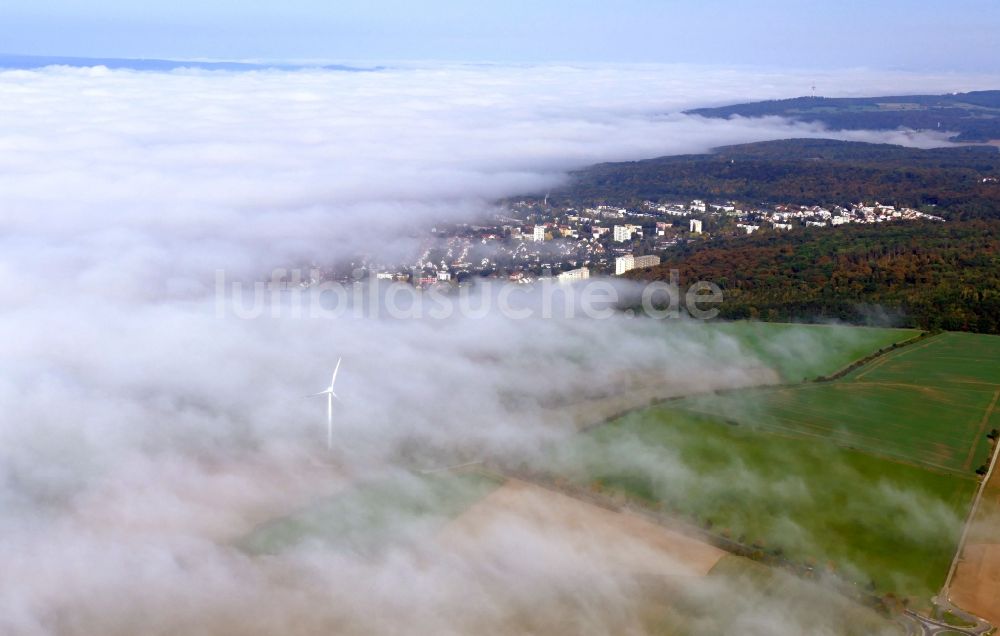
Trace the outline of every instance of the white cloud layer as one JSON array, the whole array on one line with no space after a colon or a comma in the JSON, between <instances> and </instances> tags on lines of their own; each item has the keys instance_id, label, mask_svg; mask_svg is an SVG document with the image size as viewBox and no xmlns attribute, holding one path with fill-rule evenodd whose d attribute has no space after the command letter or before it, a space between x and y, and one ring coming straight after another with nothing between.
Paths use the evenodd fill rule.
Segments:
<instances>
[{"instance_id":1,"label":"white cloud layer","mask_svg":"<svg viewBox=\"0 0 1000 636\"><path fill-rule=\"evenodd\" d=\"M677 114L686 106L801 94L815 76L673 67L533 67L454 66L398 68L382 72L146 73L68 68L0 72L0 382L0 572L0 632L7 634L292 634L397 632L418 609L429 633L470 632L503 624L504 613L550 597L559 618L586 604L609 609L586 616L576 633L608 633L633 627L627 582L609 578L587 586L550 536L497 556L494 565L460 560L424 543L374 558L326 552L255 561L226 544L258 522L322 493L348 488L360 473L408 462L432 462L440 456L527 456L569 425L541 407L552 395L585 390L636 368L659 369L676 386L732 386L747 382L755 360L728 340L705 341L693 327L676 326L666 338L662 326L634 321L509 321L500 317L432 322L219 319L215 314L212 282L217 268L234 277L258 277L276 267L332 259L358 249L390 251L412 225L479 214L497 197L550 188L569 170L595 162L701 151L720 144L824 133L784 122L711 121ZM851 72L820 77L827 94L954 90L984 87L985 79ZM332 463L321 451L322 404L301 399L320 387L337 355L345 356L338 421L345 445ZM494 595L496 605L466 608L468 589ZM852 133L854 139L913 141L895 133Z\"/></svg>"},{"instance_id":2,"label":"white cloud layer","mask_svg":"<svg viewBox=\"0 0 1000 636\"><path fill-rule=\"evenodd\" d=\"M887 75L861 71L826 76L723 71L685 67L531 67L455 66L403 68L377 72L147 73L70 68L0 72L0 229L3 252L0 277L11 290L1 302L15 302L32 287L12 271L30 266L51 285L72 285L96 296L159 297L173 287L189 290L205 282L205 273L222 266L235 274L256 274L301 258L322 260L347 247L383 248L403 223L474 214L490 199L522 192L540 192L560 182L565 171L595 162L703 151L720 144L822 134L818 129L775 120L764 123L699 119L677 114L683 107L800 94L817 81L828 95L985 87L989 78ZM891 133L850 133L848 138L911 143L940 143Z\"/></svg>"}]
</instances>

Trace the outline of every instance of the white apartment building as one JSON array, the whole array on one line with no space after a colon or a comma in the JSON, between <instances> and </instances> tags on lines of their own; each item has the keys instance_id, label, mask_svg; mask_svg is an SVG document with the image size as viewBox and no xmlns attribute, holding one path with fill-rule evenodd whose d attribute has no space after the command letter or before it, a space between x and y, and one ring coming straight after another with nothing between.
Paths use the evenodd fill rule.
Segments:
<instances>
[{"instance_id":1,"label":"white apartment building","mask_svg":"<svg viewBox=\"0 0 1000 636\"><path fill-rule=\"evenodd\" d=\"M655 266L660 264L660 257L653 255L646 255L644 256L640 256L634 257L634 268L642 268Z\"/></svg>"},{"instance_id":2,"label":"white apartment building","mask_svg":"<svg viewBox=\"0 0 1000 636\"><path fill-rule=\"evenodd\" d=\"M630 254L615 258L615 272L617 276L633 269L649 267L655 266L660 264L660 257L654 255L636 256Z\"/></svg>"},{"instance_id":3,"label":"white apartment building","mask_svg":"<svg viewBox=\"0 0 1000 636\"><path fill-rule=\"evenodd\" d=\"M703 228L702 221L697 219L691 219L689 222L689 232L696 234L702 234Z\"/></svg>"},{"instance_id":4,"label":"white apartment building","mask_svg":"<svg viewBox=\"0 0 1000 636\"><path fill-rule=\"evenodd\" d=\"M613 239L617 242L626 242L632 239L632 226L628 225L615 225L613 229Z\"/></svg>"},{"instance_id":5,"label":"white apartment building","mask_svg":"<svg viewBox=\"0 0 1000 636\"><path fill-rule=\"evenodd\" d=\"M557 281L560 283L568 283L582 280L589 279L590 275L590 270L585 267L563 272L557 275Z\"/></svg>"},{"instance_id":6,"label":"white apartment building","mask_svg":"<svg viewBox=\"0 0 1000 636\"><path fill-rule=\"evenodd\" d=\"M533 231L532 238L534 242L543 242L545 239L545 229L544 225L535 225Z\"/></svg>"}]
</instances>

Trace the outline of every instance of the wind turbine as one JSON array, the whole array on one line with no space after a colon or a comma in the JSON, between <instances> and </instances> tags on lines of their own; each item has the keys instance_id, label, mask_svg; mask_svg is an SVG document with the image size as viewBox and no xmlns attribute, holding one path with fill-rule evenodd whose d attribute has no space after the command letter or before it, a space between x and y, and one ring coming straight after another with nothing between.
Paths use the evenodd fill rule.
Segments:
<instances>
[{"instance_id":1,"label":"wind turbine","mask_svg":"<svg viewBox=\"0 0 1000 636\"><path fill-rule=\"evenodd\" d=\"M333 399L340 399L333 390L339 368L341 363L342 357L338 360L332 375L331 382L328 388L318 393L312 394L306 397L312 397L326 395L328 403L328 424L327 439L328 449L332 449L332 419Z\"/></svg>"}]
</instances>

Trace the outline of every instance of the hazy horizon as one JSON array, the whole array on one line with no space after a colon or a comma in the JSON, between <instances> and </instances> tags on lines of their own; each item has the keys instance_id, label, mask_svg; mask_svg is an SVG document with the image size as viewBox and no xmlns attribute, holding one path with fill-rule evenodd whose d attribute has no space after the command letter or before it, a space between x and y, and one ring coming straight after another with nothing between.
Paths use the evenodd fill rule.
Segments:
<instances>
[{"instance_id":1,"label":"hazy horizon","mask_svg":"<svg viewBox=\"0 0 1000 636\"><path fill-rule=\"evenodd\" d=\"M686 2L635 0L611 5L565 1L477 3L473 8L455 0L437 0L417 6L398 1L371 3L354 1L331 4L313 0L278 3L268 0L211 6L191 1L144 3L141 8L122 0L99 0L88 4L85 11L68 0L10 0L0 11L0 41L5 54L143 58L292 60L296 59L492 61L505 63L554 62L703 63L718 65L793 66L810 69L864 67L894 70L1000 72L994 41L1000 21L1000 6L988 0L960 0L943 9L940 4L926 1L803 3L791 0Z\"/></svg>"}]
</instances>

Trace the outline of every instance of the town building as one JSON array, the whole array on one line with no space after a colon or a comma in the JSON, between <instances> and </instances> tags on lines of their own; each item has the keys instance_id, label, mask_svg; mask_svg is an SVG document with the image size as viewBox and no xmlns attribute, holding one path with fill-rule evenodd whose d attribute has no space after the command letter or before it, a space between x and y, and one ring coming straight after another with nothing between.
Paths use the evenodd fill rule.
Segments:
<instances>
[{"instance_id":1,"label":"town building","mask_svg":"<svg viewBox=\"0 0 1000 636\"><path fill-rule=\"evenodd\" d=\"M588 268L584 267L563 272L557 275L557 281L560 283L569 283L582 280L589 279L590 275L590 271Z\"/></svg>"},{"instance_id":2,"label":"town building","mask_svg":"<svg viewBox=\"0 0 1000 636\"><path fill-rule=\"evenodd\" d=\"M634 268L644 268L659 265L661 260L659 256L653 255L647 255L641 256L634 257Z\"/></svg>"},{"instance_id":3,"label":"town building","mask_svg":"<svg viewBox=\"0 0 1000 636\"><path fill-rule=\"evenodd\" d=\"M620 275L634 268L635 266L635 257L630 254L615 258L615 274Z\"/></svg>"},{"instance_id":4,"label":"town building","mask_svg":"<svg viewBox=\"0 0 1000 636\"><path fill-rule=\"evenodd\" d=\"M615 272L617 276L633 269L649 267L659 265L661 258L655 255L637 256L629 254L615 259Z\"/></svg>"},{"instance_id":5,"label":"town building","mask_svg":"<svg viewBox=\"0 0 1000 636\"><path fill-rule=\"evenodd\" d=\"M625 225L615 225L613 229L613 238L615 242L626 242L631 240L632 234L631 226Z\"/></svg>"}]
</instances>

